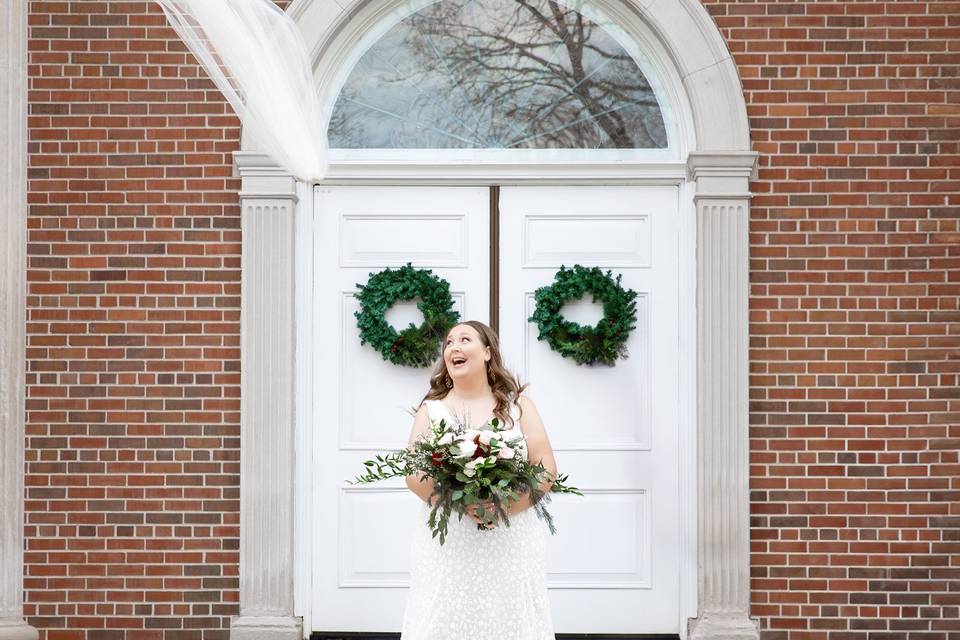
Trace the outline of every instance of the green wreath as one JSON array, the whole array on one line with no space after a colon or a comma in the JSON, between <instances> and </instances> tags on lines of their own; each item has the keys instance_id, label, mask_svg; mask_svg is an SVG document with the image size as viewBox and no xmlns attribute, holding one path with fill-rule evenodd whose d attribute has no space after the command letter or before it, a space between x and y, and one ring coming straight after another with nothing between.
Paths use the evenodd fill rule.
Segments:
<instances>
[{"instance_id":1,"label":"green wreath","mask_svg":"<svg viewBox=\"0 0 960 640\"><path fill-rule=\"evenodd\" d=\"M366 285L357 284L358 290L356 297L361 308L354 312L362 344L368 343L381 354L384 359L394 364L415 367L423 367L431 365L439 355L441 341L447 333L459 320L459 314L453 310L453 300L450 294L449 283L432 274L430 270L412 268L410 262L396 270L387 269L371 275ZM418 309L423 313L424 322L418 327L412 324L398 333L386 320L384 315L395 302L419 298Z\"/></svg>"},{"instance_id":2,"label":"green wreath","mask_svg":"<svg viewBox=\"0 0 960 640\"><path fill-rule=\"evenodd\" d=\"M565 357L573 358L577 363L591 365L599 362L613 367L618 359L627 357L626 343L630 333L636 326L636 291L623 289L620 285L621 275L613 279L609 270L605 275L599 267L588 268L576 264L567 270L563 265L555 275L555 284L537 289L535 293L536 307L534 313L528 320L536 322L539 329L538 339L546 341L552 349ZM579 298L588 292L593 295L593 302L603 302L604 317L594 326L583 326L564 319L559 312L566 302Z\"/></svg>"}]
</instances>

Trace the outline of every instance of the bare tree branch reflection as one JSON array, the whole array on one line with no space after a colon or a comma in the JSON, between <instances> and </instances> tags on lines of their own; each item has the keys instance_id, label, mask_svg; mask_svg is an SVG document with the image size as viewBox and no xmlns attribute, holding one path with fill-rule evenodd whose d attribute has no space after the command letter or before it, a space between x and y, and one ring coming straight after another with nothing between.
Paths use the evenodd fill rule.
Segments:
<instances>
[{"instance_id":1,"label":"bare tree branch reflection","mask_svg":"<svg viewBox=\"0 0 960 640\"><path fill-rule=\"evenodd\" d=\"M633 59L607 31L579 12L553 0L441 0L404 19L362 57L338 99L330 126L330 140L333 147L445 148L661 148L667 145L664 123L653 90Z\"/></svg>"}]
</instances>

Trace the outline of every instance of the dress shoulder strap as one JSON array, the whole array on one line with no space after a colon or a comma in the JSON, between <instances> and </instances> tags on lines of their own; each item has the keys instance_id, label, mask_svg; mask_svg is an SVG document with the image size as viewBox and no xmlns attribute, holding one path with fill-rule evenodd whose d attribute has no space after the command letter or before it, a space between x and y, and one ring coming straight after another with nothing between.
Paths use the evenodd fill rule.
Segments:
<instances>
[{"instance_id":1,"label":"dress shoulder strap","mask_svg":"<svg viewBox=\"0 0 960 640\"><path fill-rule=\"evenodd\" d=\"M511 414L514 420L513 428L520 430L523 434L523 430L521 424L521 413L519 403L519 396L510 403L511 409Z\"/></svg>"},{"instance_id":2,"label":"dress shoulder strap","mask_svg":"<svg viewBox=\"0 0 960 640\"><path fill-rule=\"evenodd\" d=\"M435 404L436 400L428 400L430 399L424 401L424 403L427 407L428 417L432 423L438 419Z\"/></svg>"},{"instance_id":3,"label":"dress shoulder strap","mask_svg":"<svg viewBox=\"0 0 960 640\"><path fill-rule=\"evenodd\" d=\"M437 422L441 420L446 420L448 427L450 422L449 413L442 401L434 399L435 400L426 400L424 401L428 409L428 416L432 422Z\"/></svg>"}]
</instances>

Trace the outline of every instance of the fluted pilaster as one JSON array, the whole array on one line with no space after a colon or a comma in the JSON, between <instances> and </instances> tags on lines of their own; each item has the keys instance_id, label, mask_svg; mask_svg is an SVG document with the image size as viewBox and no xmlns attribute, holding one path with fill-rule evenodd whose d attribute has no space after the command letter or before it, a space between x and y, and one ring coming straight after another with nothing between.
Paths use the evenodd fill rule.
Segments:
<instances>
[{"instance_id":1,"label":"fluted pilaster","mask_svg":"<svg viewBox=\"0 0 960 640\"><path fill-rule=\"evenodd\" d=\"M690 625L690 638L745 640L759 637L757 623L749 617L750 591L749 577L748 408L748 238L749 204L748 182L756 154L736 154L692 155L690 162L691 175L696 182L698 298L698 568L698 615Z\"/></svg>"},{"instance_id":2,"label":"fluted pilaster","mask_svg":"<svg viewBox=\"0 0 960 640\"><path fill-rule=\"evenodd\" d=\"M300 620L294 616L293 528L294 490L294 213L296 197L292 178L263 175L244 175L241 196L242 233L241 364L241 447L240 616L231 622L231 638L258 640L293 640L301 637Z\"/></svg>"},{"instance_id":3,"label":"fluted pilaster","mask_svg":"<svg viewBox=\"0 0 960 640\"><path fill-rule=\"evenodd\" d=\"M27 155L27 0L9 0L0 4L0 129L0 640L35 640L39 633L23 620L23 540L25 341L26 316L25 312L27 188L26 177Z\"/></svg>"}]
</instances>

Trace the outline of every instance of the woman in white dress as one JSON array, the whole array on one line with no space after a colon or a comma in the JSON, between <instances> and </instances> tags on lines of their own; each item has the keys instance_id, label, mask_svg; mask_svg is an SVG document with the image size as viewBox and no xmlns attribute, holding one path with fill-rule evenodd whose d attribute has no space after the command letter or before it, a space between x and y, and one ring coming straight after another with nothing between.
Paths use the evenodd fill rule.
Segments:
<instances>
[{"instance_id":1,"label":"woman in white dress","mask_svg":"<svg viewBox=\"0 0 960 640\"><path fill-rule=\"evenodd\" d=\"M481 531L475 507L462 521L452 515L444 546L439 544L426 525L433 482L418 473L407 477L407 486L421 499L411 552L411 581L401 635L402 640L555 640L546 586L546 524L539 520L527 493L508 510L510 525L492 525ZM478 427L495 416L512 431L506 438L523 437L517 452L532 462L540 462L556 478L556 463L544 426L533 402L521 394L525 387L503 367L497 334L488 326L478 321L466 321L451 328L444 342L442 356L431 377L430 390L419 407L410 434L410 443L430 428L430 421L453 420ZM551 485L545 483L539 488L548 492ZM484 417L476 421L469 416Z\"/></svg>"}]
</instances>

